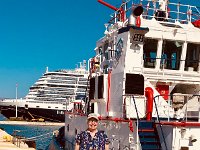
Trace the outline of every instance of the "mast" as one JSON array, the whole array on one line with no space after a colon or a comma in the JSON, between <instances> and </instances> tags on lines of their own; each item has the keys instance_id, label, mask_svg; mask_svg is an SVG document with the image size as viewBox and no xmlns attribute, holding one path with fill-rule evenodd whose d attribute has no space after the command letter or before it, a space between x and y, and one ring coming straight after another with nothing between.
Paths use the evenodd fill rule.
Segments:
<instances>
[{"instance_id":1,"label":"mast","mask_svg":"<svg viewBox=\"0 0 200 150\"><path fill-rule=\"evenodd\" d=\"M115 11L119 11L120 15L120 21L124 22L126 17L125 14L125 13L124 9L121 5L120 8L118 8L102 0L98 0L98 2L114 10ZM124 2L122 4L125 2L121 1Z\"/></svg>"},{"instance_id":2,"label":"mast","mask_svg":"<svg viewBox=\"0 0 200 150\"><path fill-rule=\"evenodd\" d=\"M18 84L16 82L16 119L18 117L17 110L17 89L18 91L17 87L18 89Z\"/></svg>"}]
</instances>

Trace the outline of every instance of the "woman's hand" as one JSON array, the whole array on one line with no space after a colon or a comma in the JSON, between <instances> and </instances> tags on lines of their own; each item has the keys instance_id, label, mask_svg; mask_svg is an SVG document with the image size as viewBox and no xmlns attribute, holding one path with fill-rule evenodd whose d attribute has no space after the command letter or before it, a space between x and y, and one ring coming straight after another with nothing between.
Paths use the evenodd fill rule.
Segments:
<instances>
[{"instance_id":1,"label":"woman's hand","mask_svg":"<svg viewBox=\"0 0 200 150\"><path fill-rule=\"evenodd\" d=\"M77 142L75 145L75 150L79 150L80 148L80 146Z\"/></svg>"},{"instance_id":2,"label":"woman's hand","mask_svg":"<svg viewBox=\"0 0 200 150\"><path fill-rule=\"evenodd\" d=\"M109 150L109 144L105 144L105 150Z\"/></svg>"}]
</instances>

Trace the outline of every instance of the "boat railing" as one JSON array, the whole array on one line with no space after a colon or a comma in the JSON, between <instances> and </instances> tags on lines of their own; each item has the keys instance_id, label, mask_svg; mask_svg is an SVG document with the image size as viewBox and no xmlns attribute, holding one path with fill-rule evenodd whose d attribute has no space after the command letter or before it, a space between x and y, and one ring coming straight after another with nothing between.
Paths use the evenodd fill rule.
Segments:
<instances>
[{"instance_id":1,"label":"boat railing","mask_svg":"<svg viewBox=\"0 0 200 150\"><path fill-rule=\"evenodd\" d=\"M176 120L179 121L183 121L187 122L189 121L196 122L200 122L200 111L199 113L200 105L199 101L200 99L200 95L188 94L175 93L172 95L158 95L154 97L154 101L157 115L157 120L158 122L160 117L159 115L160 113L158 109L162 107L165 107L168 114L167 116L168 116L167 120L168 122ZM166 100L167 104L162 106L157 104L158 103L160 97L164 97L168 96L169 98L170 99ZM172 115L171 109L175 110L174 111L174 114Z\"/></svg>"},{"instance_id":2,"label":"boat railing","mask_svg":"<svg viewBox=\"0 0 200 150\"><path fill-rule=\"evenodd\" d=\"M166 139L164 137L164 132L162 126L160 122L161 122L159 115L157 104L155 98L154 96L154 100L153 98L154 102L157 115L157 120L158 120L161 133L164 143L166 150L168 150L166 142Z\"/></svg>"},{"instance_id":3,"label":"boat railing","mask_svg":"<svg viewBox=\"0 0 200 150\"><path fill-rule=\"evenodd\" d=\"M199 9L195 6L187 5L179 3L168 3L166 6L165 11L161 10L160 11L159 5L159 1L143 0L142 3L142 5L144 9L143 17L147 19L151 19L154 18L158 20L159 21L172 22L174 23L178 21L178 22L182 23L186 23L194 21L200 18L200 13ZM164 12L165 14L165 16L163 16L160 14L157 13L161 13Z\"/></svg>"},{"instance_id":4,"label":"boat railing","mask_svg":"<svg viewBox=\"0 0 200 150\"><path fill-rule=\"evenodd\" d=\"M123 8L124 12L125 19L129 17L132 12L133 8L142 5L144 10L142 16L146 19L151 19L155 18L158 21L163 22L174 23L179 22L183 24L187 24L187 23L196 21L196 20L200 19L200 11L198 7L197 6L187 5L179 3L170 3L166 4L165 8L163 11L160 7L160 3L159 1L145 0L141 0L140 3L134 3L134 0L132 1L128 0L125 2L123 2L119 9L110 15L112 17L111 18L108 23L110 24L114 24L118 22L118 21L125 22L121 19L122 11L121 13L121 8Z\"/></svg>"},{"instance_id":5,"label":"boat railing","mask_svg":"<svg viewBox=\"0 0 200 150\"><path fill-rule=\"evenodd\" d=\"M128 99L130 98L133 103L135 109L135 113L136 117L133 117L137 119L138 119L144 116L147 114L144 115L144 114L143 110L139 111L141 110L137 109L138 105L140 105L144 102L142 101L137 101L137 103L135 99L144 99L144 96L137 95L127 94L125 95L123 95L123 102L124 100L123 104L122 109L123 110L122 115L124 118L133 118L126 115L130 115L126 113L126 107L129 107L130 105L131 104L127 104L127 97Z\"/></svg>"},{"instance_id":6,"label":"boat railing","mask_svg":"<svg viewBox=\"0 0 200 150\"><path fill-rule=\"evenodd\" d=\"M137 131L136 131L138 134L139 120L140 120L137 107L136 102L134 96L132 96L132 97L134 104L135 109L137 116L137 129L136 127ZM137 138L136 141L137 146L136 144L137 148L136 149L138 150L138 147L142 148L141 147L141 143L139 141L139 136L135 137ZM139 144L139 145L138 146L138 144Z\"/></svg>"}]
</instances>

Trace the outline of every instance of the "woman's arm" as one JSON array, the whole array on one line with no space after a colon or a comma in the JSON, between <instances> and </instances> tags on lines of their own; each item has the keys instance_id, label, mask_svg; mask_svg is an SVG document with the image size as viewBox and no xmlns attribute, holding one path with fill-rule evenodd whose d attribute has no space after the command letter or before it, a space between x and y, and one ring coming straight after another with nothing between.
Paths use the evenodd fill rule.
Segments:
<instances>
[{"instance_id":1,"label":"woman's arm","mask_svg":"<svg viewBox=\"0 0 200 150\"><path fill-rule=\"evenodd\" d=\"M109 144L105 144L105 150L109 150Z\"/></svg>"},{"instance_id":2,"label":"woman's arm","mask_svg":"<svg viewBox=\"0 0 200 150\"><path fill-rule=\"evenodd\" d=\"M80 146L77 142L75 145L75 150L79 150Z\"/></svg>"},{"instance_id":3,"label":"woman's arm","mask_svg":"<svg viewBox=\"0 0 200 150\"><path fill-rule=\"evenodd\" d=\"M105 142L105 150L109 150L109 146L110 142L108 136L103 132L104 135L103 135Z\"/></svg>"}]
</instances>

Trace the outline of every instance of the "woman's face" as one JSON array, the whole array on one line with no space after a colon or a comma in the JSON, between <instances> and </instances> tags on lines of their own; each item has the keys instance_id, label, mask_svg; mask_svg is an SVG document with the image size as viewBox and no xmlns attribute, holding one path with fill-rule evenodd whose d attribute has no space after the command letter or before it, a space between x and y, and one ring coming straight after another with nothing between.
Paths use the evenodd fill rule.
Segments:
<instances>
[{"instance_id":1,"label":"woman's face","mask_svg":"<svg viewBox=\"0 0 200 150\"><path fill-rule=\"evenodd\" d=\"M88 128L91 130L96 130L98 125L98 120L94 119L96 118L92 118L88 120Z\"/></svg>"}]
</instances>

